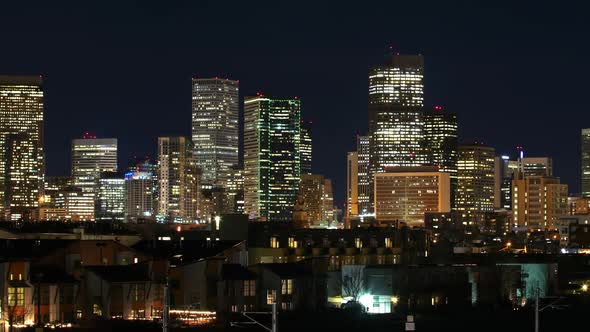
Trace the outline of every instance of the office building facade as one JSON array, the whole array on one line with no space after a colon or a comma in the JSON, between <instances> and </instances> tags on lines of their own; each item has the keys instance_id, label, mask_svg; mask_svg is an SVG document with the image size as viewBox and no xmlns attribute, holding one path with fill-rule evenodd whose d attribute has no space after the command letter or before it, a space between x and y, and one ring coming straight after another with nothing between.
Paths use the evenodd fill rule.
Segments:
<instances>
[{"instance_id":1,"label":"office building facade","mask_svg":"<svg viewBox=\"0 0 590 332\"><path fill-rule=\"evenodd\" d=\"M391 167L384 173L378 173L374 174L375 192L375 218L381 223L403 222L411 226L423 226L425 213L435 213L450 212L450 174L439 171L437 167Z\"/></svg>"},{"instance_id":2,"label":"office building facade","mask_svg":"<svg viewBox=\"0 0 590 332\"><path fill-rule=\"evenodd\" d=\"M461 213L463 218L469 223L483 222L485 214L494 210L495 168L495 148L476 143L468 145L460 145L458 151L459 151L458 162L458 180L455 204L455 209Z\"/></svg>"},{"instance_id":3,"label":"office building facade","mask_svg":"<svg viewBox=\"0 0 590 332\"><path fill-rule=\"evenodd\" d=\"M29 219L32 213L38 206L43 183L44 167L43 125L44 107L44 95L41 76L0 76L0 220L10 220Z\"/></svg>"},{"instance_id":4,"label":"office building facade","mask_svg":"<svg viewBox=\"0 0 590 332\"><path fill-rule=\"evenodd\" d=\"M127 221L131 221L148 220L152 221L155 219L156 189L155 185L156 179L153 171L149 168L138 167L128 171L124 177L125 181L126 205L125 209Z\"/></svg>"},{"instance_id":5,"label":"office building facade","mask_svg":"<svg viewBox=\"0 0 590 332\"><path fill-rule=\"evenodd\" d=\"M301 174L312 174L312 122L308 121L301 121L301 133L300 144L301 158L300 156L301 164Z\"/></svg>"},{"instance_id":6,"label":"office building facade","mask_svg":"<svg viewBox=\"0 0 590 332\"><path fill-rule=\"evenodd\" d=\"M305 216L305 224L312 226L328 226L333 222L334 216L334 211L332 185L332 181L319 174L302 174L297 200L302 206L302 210Z\"/></svg>"},{"instance_id":7,"label":"office building facade","mask_svg":"<svg viewBox=\"0 0 590 332\"><path fill-rule=\"evenodd\" d=\"M556 177L538 176L523 177L520 173L513 182L513 194L512 207L513 225L519 227L526 227L532 229L555 229L558 219L568 214L568 185L560 183L560 179Z\"/></svg>"},{"instance_id":8,"label":"office building facade","mask_svg":"<svg viewBox=\"0 0 590 332\"><path fill-rule=\"evenodd\" d=\"M126 193L125 180L123 174L118 172L104 172L100 174L97 187L95 207L95 218L97 221L114 222L121 222L125 220L126 209Z\"/></svg>"},{"instance_id":9,"label":"office building facade","mask_svg":"<svg viewBox=\"0 0 590 332\"><path fill-rule=\"evenodd\" d=\"M586 128L581 130L581 192L583 197L590 197L590 128Z\"/></svg>"},{"instance_id":10,"label":"office building facade","mask_svg":"<svg viewBox=\"0 0 590 332\"><path fill-rule=\"evenodd\" d=\"M300 120L301 104L297 98L287 99L270 98L260 95L245 98L244 113L245 118L244 137L244 210L251 218L272 221L286 221L291 220L294 201L298 195L301 170L301 162L300 141L301 135Z\"/></svg>"},{"instance_id":11,"label":"office building facade","mask_svg":"<svg viewBox=\"0 0 590 332\"><path fill-rule=\"evenodd\" d=\"M458 126L456 114L444 110L442 106L438 105L431 110L424 113L424 136L425 148L427 149L429 159L428 164L438 167L440 171L450 174L451 188L451 204L454 205L454 199L457 183L458 138Z\"/></svg>"},{"instance_id":12,"label":"office building facade","mask_svg":"<svg viewBox=\"0 0 590 332\"><path fill-rule=\"evenodd\" d=\"M193 153L194 149L191 141L184 137L158 137L158 188L159 192L158 199L158 218L174 222L193 222L198 218L199 182L200 174Z\"/></svg>"},{"instance_id":13,"label":"office building facade","mask_svg":"<svg viewBox=\"0 0 590 332\"><path fill-rule=\"evenodd\" d=\"M215 185L221 181L222 174L238 163L239 153L239 81L216 78L192 78L192 139L194 146L194 154L197 165L202 171L202 186L207 187Z\"/></svg>"}]
</instances>

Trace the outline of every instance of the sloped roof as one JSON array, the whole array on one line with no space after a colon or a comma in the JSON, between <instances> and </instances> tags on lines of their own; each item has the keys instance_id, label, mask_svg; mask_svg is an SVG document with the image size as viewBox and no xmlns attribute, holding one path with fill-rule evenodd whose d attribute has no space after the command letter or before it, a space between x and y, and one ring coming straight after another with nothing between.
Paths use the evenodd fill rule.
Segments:
<instances>
[{"instance_id":1,"label":"sloped roof","mask_svg":"<svg viewBox=\"0 0 590 332\"><path fill-rule=\"evenodd\" d=\"M138 263L140 264L123 265L101 266L86 266L85 269L95 274L101 278L109 282L115 283L138 282L150 281L148 270L148 265L144 263Z\"/></svg>"},{"instance_id":2,"label":"sloped roof","mask_svg":"<svg viewBox=\"0 0 590 332\"><path fill-rule=\"evenodd\" d=\"M251 280L256 278L257 274L251 271L247 268L239 264L224 264L222 267L222 280Z\"/></svg>"}]
</instances>

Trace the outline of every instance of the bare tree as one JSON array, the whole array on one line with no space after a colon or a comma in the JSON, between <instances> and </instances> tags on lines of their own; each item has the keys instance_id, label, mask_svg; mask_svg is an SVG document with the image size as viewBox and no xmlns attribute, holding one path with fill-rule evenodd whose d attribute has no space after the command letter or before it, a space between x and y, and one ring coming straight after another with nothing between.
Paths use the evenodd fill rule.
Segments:
<instances>
[{"instance_id":1,"label":"bare tree","mask_svg":"<svg viewBox=\"0 0 590 332\"><path fill-rule=\"evenodd\" d=\"M360 266L351 266L350 268L342 271L343 275L342 280L342 287L345 294L342 295L352 297L354 301L357 301L360 296L365 288L365 284L363 276L363 268Z\"/></svg>"},{"instance_id":2,"label":"bare tree","mask_svg":"<svg viewBox=\"0 0 590 332\"><path fill-rule=\"evenodd\" d=\"M15 293L14 297L6 295L2 300L0 311L1 309L1 320L3 324L8 324L9 332L11 332L14 330L14 326L18 324L23 324L25 321L27 316L33 313L32 309L26 303L18 303Z\"/></svg>"}]
</instances>

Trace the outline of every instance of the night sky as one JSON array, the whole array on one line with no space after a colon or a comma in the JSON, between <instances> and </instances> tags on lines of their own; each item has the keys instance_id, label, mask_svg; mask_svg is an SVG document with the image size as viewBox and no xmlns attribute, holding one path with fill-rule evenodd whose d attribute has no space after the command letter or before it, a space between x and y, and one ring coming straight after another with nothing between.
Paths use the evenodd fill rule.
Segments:
<instances>
[{"instance_id":1,"label":"night sky","mask_svg":"<svg viewBox=\"0 0 590 332\"><path fill-rule=\"evenodd\" d=\"M579 129L590 126L588 82L590 76L588 8L581 2L569 2L519 1L518 5L493 1L364 1L358 2L276 1L99 1L53 2L3 2L0 6L0 74L43 74L45 81L46 105L45 124L47 175L67 175L70 170L70 141L88 130L99 137L117 137L119 141L119 165L124 166L133 155L155 155L157 136L190 135L191 117L191 77L223 77L240 80L240 97L261 92L276 96L297 96L302 99L302 117L313 122L313 171L333 178L338 205L344 201L346 152L353 149L356 135L367 132L367 67L381 63L389 47L403 53L422 53L425 57L426 107L439 104L458 114L461 140L480 139L497 148L498 153L513 153L515 145L523 145L527 156L553 156L557 176L570 185L570 192L579 192Z\"/></svg>"}]
</instances>

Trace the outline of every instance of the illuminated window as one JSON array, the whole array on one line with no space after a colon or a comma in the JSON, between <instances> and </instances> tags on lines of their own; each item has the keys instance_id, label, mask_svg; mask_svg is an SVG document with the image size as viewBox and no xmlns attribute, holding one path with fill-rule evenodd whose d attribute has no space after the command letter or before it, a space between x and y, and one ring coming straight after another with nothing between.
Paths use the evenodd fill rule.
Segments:
<instances>
[{"instance_id":1,"label":"illuminated window","mask_svg":"<svg viewBox=\"0 0 590 332\"><path fill-rule=\"evenodd\" d=\"M362 240L359 238L355 238L355 247L359 249L363 248L362 247Z\"/></svg>"},{"instance_id":2,"label":"illuminated window","mask_svg":"<svg viewBox=\"0 0 590 332\"><path fill-rule=\"evenodd\" d=\"M256 290L256 280L244 280L243 283L244 292L243 293L244 296L255 296Z\"/></svg>"},{"instance_id":3,"label":"illuminated window","mask_svg":"<svg viewBox=\"0 0 590 332\"><path fill-rule=\"evenodd\" d=\"M276 290L267 290L267 304L271 304L276 303Z\"/></svg>"},{"instance_id":4,"label":"illuminated window","mask_svg":"<svg viewBox=\"0 0 590 332\"><path fill-rule=\"evenodd\" d=\"M392 248L392 242L391 238L387 237L386 239L385 237L385 247L388 248Z\"/></svg>"},{"instance_id":5,"label":"illuminated window","mask_svg":"<svg viewBox=\"0 0 590 332\"><path fill-rule=\"evenodd\" d=\"M97 316L102 316L102 312L101 308L99 304L93 304L93 314Z\"/></svg>"},{"instance_id":6,"label":"illuminated window","mask_svg":"<svg viewBox=\"0 0 590 332\"><path fill-rule=\"evenodd\" d=\"M8 287L7 291L8 295L7 298L7 302L9 306L23 306L24 304L24 288L20 287L17 288L13 287Z\"/></svg>"},{"instance_id":7,"label":"illuminated window","mask_svg":"<svg viewBox=\"0 0 590 332\"><path fill-rule=\"evenodd\" d=\"M281 290L282 288L281 294L284 295L291 295L292 293L292 291L293 279L284 279L286 280L281 280Z\"/></svg>"},{"instance_id":8,"label":"illuminated window","mask_svg":"<svg viewBox=\"0 0 590 332\"><path fill-rule=\"evenodd\" d=\"M288 240L288 244L289 248L297 248L297 242L294 237L289 237Z\"/></svg>"},{"instance_id":9,"label":"illuminated window","mask_svg":"<svg viewBox=\"0 0 590 332\"><path fill-rule=\"evenodd\" d=\"M273 248L279 248L279 241L277 237L276 236L272 236L270 239L270 247Z\"/></svg>"}]
</instances>

